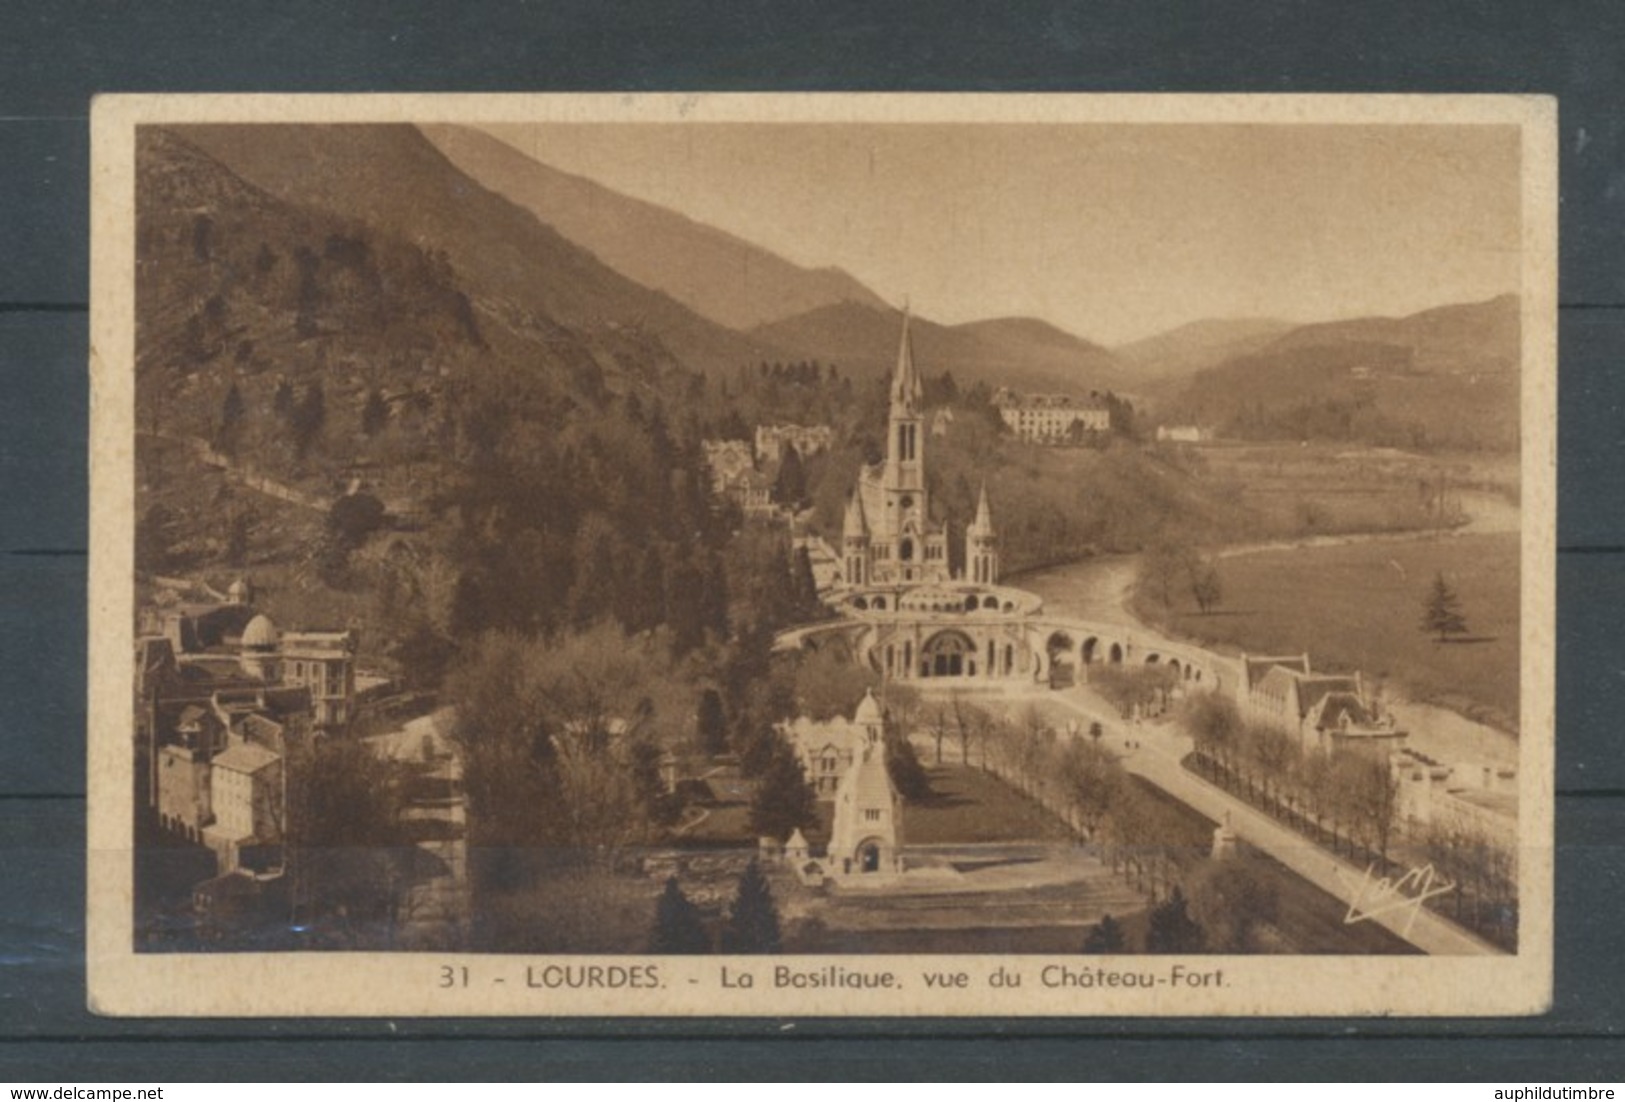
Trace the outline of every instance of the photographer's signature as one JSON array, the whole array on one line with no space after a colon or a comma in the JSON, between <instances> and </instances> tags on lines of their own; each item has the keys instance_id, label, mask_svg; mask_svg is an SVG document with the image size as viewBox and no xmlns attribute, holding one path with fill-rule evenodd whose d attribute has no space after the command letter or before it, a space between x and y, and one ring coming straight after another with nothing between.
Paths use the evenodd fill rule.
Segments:
<instances>
[{"instance_id":1,"label":"photographer's signature","mask_svg":"<svg viewBox=\"0 0 1625 1102\"><path fill-rule=\"evenodd\" d=\"M1397 878L1374 877L1372 867L1368 866L1362 878L1355 880L1340 869L1336 870L1338 878L1353 894L1344 924L1353 924L1388 914L1408 912L1401 934L1406 936L1426 900L1454 890L1455 885L1444 880L1429 863L1412 868Z\"/></svg>"}]
</instances>

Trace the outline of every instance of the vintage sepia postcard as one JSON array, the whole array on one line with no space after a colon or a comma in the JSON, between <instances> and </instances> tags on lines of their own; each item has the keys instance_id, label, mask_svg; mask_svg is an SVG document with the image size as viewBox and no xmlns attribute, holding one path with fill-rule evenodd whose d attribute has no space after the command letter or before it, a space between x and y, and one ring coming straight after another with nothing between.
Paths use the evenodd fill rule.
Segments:
<instances>
[{"instance_id":1,"label":"vintage sepia postcard","mask_svg":"<svg viewBox=\"0 0 1625 1102\"><path fill-rule=\"evenodd\" d=\"M104 96L93 109L93 399L88 972L93 1009L119 1015L949 1016L1538 1014L1550 1001L1552 951L1556 256L1556 103L1513 96Z\"/></svg>"}]
</instances>

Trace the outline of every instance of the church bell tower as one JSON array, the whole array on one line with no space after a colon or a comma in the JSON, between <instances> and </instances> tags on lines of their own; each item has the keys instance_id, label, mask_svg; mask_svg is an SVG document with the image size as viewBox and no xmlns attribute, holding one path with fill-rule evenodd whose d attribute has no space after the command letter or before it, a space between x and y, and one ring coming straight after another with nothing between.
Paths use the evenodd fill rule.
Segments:
<instances>
[{"instance_id":1,"label":"church bell tower","mask_svg":"<svg viewBox=\"0 0 1625 1102\"><path fill-rule=\"evenodd\" d=\"M999 557L996 533L992 524L985 482L981 490L975 519L966 531L966 568L968 579L975 584L997 584L999 573Z\"/></svg>"}]
</instances>

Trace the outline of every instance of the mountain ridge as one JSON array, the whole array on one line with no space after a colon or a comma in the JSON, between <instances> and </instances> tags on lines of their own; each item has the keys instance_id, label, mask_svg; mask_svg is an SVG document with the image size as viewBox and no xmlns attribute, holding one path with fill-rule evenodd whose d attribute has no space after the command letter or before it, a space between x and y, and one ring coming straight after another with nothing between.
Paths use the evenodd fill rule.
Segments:
<instances>
[{"instance_id":1,"label":"mountain ridge","mask_svg":"<svg viewBox=\"0 0 1625 1102\"><path fill-rule=\"evenodd\" d=\"M553 167L493 136L468 127L441 125L419 127L429 142L470 177L528 211L611 268L645 286L669 295L701 316L732 329L745 330L844 300L884 307L884 300L840 266L801 266L764 247L670 208L625 194L589 178Z\"/></svg>"},{"instance_id":2,"label":"mountain ridge","mask_svg":"<svg viewBox=\"0 0 1625 1102\"><path fill-rule=\"evenodd\" d=\"M911 316L911 336L917 363L927 372L951 371L961 384L978 381L1025 390L1083 390L1115 388L1124 382L1120 366L1109 351L1038 318L992 318L954 325L942 325L916 314ZM888 370L895 362L901 313L848 302L823 307L751 330L755 337L804 356L872 372Z\"/></svg>"},{"instance_id":3,"label":"mountain ridge","mask_svg":"<svg viewBox=\"0 0 1625 1102\"><path fill-rule=\"evenodd\" d=\"M656 338L689 368L715 373L774 354L741 334L702 317L664 293L647 288L606 265L528 211L466 176L412 125L310 125L216 126L191 124L172 128L241 178L279 199L362 221L446 255L474 293L492 303L543 312L562 324L586 331L640 330Z\"/></svg>"}]
</instances>

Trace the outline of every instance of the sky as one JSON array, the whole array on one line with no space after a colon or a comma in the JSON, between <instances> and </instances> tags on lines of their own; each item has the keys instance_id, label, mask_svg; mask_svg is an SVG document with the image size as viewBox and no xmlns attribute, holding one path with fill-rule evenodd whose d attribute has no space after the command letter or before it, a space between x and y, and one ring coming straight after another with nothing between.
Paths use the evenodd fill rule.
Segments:
<instances>
[{"instance_id":1,"label":"sky","mask_svg":"<svg viewBox=\"0 0 1625 1102\"><path fill-rule=\"evenodd\" d=\"M540 161L718 227L808 267L842 266L883 297L946 324L1003 316L1036 316L1100 344L1116 345L1204 318L1263 317L1309 322L1368 315L1404 315L1445 303L1478 301L1519 289L1519 135L1514 127L1457 125L887 124L552 123L488 127L489 131Z\"/></svg>"}]
</instances>

